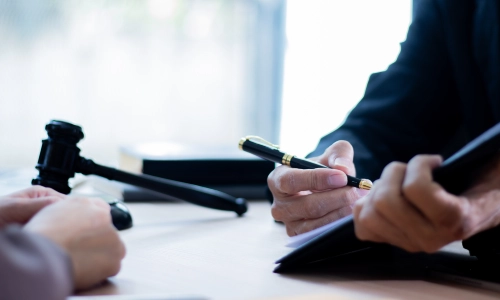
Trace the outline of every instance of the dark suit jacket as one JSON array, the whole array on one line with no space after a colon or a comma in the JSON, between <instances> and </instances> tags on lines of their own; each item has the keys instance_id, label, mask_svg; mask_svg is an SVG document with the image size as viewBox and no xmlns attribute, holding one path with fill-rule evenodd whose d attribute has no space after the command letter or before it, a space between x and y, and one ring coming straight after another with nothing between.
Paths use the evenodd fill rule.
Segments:
<instances>
[{"instance_id":1,"label":"dark suit jacket","mask_svg":"<svg viewBox=\"0 0 500 300\"><path fill-rule=\"evenodd\" d=\"M397 59L385 72L374 74L370 77L364 97L349 115L344 124L337 130L322 138L317 148L310 156L319 155L336 140L346 140L352 143L355 151L355 163L358 177L378 179L384 166L394 160L406 162L417 154L441 154L446 157L489 128L500 121L500 1L493 0L420 0L414 19L409 29L406 41L401 46L401 51Z\"/></svg>"}]
</instances>

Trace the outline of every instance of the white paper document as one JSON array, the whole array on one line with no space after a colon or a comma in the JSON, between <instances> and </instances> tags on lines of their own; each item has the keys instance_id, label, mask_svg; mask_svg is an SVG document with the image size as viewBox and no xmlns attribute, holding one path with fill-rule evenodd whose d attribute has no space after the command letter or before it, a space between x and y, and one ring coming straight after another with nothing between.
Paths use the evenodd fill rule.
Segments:
<instances>
[{"instance_id":1,"label":"white paper document","mask_svg":"<svg viewBox=\"0 0 500 300\"><path fill-rule=\"evenodd\" d=\"M336 226L349 216L340 219L308 232L294 236L290 237L287 244L286 243L286 247L292 248L296 248L300 246L321 234L330 229Z\"/></svg>"}]
</instances>

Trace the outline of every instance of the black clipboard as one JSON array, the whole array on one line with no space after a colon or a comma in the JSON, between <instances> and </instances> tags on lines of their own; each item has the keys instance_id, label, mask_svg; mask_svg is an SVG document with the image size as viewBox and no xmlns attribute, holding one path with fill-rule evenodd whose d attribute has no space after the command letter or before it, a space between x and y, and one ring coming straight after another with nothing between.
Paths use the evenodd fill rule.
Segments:
<instances>
[{"instance_id":1,"label":"black clipboard","mask_svg":"<svg viewBox=\"0 0 500 300\"><path fill-rule=\"evenodd\" d=\"M450 157L444 161L442 165L433 171L433 179L440 184L449 192L455 194L459 194L466 190L474 181L479 173L483 170L499 151L500 147L500 122L462 148ZM290 253L276 261L278 265L273 272L280 273L285 273L290 271L294 271L317 262L347 254L364 251L386 245L357 240L355 236L353 218L351 215L343 219L338 225L317 236L294 250ZM483 241L489 239L483 237ZM478 236L483 235L483 233L479 233ZM475 236L470 239L475 239Z\"/></svg>"}]
</instances>

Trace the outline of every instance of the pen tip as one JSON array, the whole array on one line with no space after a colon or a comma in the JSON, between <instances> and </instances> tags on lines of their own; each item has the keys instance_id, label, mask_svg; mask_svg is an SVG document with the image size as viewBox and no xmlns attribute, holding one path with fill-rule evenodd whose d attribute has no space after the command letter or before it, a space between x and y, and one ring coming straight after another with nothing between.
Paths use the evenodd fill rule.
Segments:
<instances>
[{"instance_id":1,"label":"pen tip","mask_svg":"<svg viewBox=\"0 0 500 300\"><path fill-rule=\"evenodd\" d=\"M370 190L372 188L373 184L370 180L366 179L362 179L359 184L359 188L361 189Z\"/></svg>"}]
</instances>

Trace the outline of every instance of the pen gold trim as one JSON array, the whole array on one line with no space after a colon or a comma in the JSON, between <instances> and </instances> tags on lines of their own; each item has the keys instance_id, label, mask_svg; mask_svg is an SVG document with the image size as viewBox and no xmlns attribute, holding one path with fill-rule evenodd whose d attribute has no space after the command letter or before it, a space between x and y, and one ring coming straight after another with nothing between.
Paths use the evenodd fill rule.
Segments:
<instances>
[{"instance_id":1,"label":"pen gold trim","mask_svg":"<svg viewBox=\"0 0 500 300\"><path fill-rule=\"evenodd\" d=\"M279 146L271 143L260 137L251 135L240 139L238 146L240 150L248 152L264 159L292 167L304 169L323 168L328 168L328 167L312 161L305 159L298 158L293 155L279 151ZM348 181L348 185L362 189L370 190L373 184L369 179L361 179L347 175ZM254 146L247 145L245 150L244 145L247 141L254 143Z\"/></svg>"},{"instance_id":2,"label":"pen gold trim","mask_svg":"<svg viewBox=\"0 0 500 300\"><path fill-rule=\"evenodd\" d=\"M370 190L372 188L373 184L370 180L366 179L361 179L360 183L359 184L359 188L361 189Z\"/></svg>"},{"instance_id":3,"label":"pen gold trim","mask_svg":"<svg viewBox=\"0 0 500 300\"><path fill-rule=\"evenodd\" d=\"M290 166L291 162L291 160L294 156L295 155L287 154L285 153L282 159L282 164L285 165Z\"/></svg>"}]
</instances>

